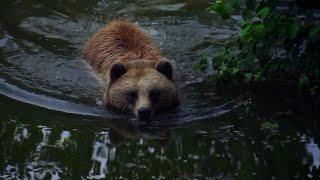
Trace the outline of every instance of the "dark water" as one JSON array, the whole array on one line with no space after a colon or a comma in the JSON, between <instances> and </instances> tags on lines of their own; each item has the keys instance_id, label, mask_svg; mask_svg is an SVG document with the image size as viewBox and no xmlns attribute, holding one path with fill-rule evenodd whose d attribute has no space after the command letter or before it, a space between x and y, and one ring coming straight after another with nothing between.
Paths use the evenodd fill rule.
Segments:
<instances>
[{"instance_id":1,"label":"dark water","mask_svg":"<svg viewBox=\"0 0 320 180\"><path fill-rule=\"evenodd\" d=\"M246 115L246 109L239 105L245 103L247 95L233 90L220 94L213 91L211 80L204 80L206 73L200 74L192 70L192 64L197 60L202 48L210 55L216 53L228 36L239 29L238 15L229 21L223 21L205 12L208 0L156 0L122 1L92 0L88 1L72 0L23 0L1 0L0 7L0 179L97 179L101 178L114 179L318 179L320 174L319 124L305 123L314 121L318 117L296 116L284 116L279 113L283 108L276 106L272 100L263 96L255 96L254 100L258 105L254 115ZM89 67L81 57L81 48L86 39L110 20L119 17L125 17L137 23L145 29L159 45L164 54L175 62L176 73L183 100L180 107L157 117L151 125L142 124L124 114L105 110L101 105L101 86L98 80L92 75ZM208 38L215 43L210 47L207 42Z\"/></svg>"}]
</instances>

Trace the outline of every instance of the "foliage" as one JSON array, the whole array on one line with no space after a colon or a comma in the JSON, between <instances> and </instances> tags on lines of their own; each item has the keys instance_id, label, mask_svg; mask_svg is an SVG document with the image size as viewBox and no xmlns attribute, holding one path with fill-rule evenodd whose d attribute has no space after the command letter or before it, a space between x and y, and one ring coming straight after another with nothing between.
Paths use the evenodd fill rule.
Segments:
<instances>
[{"instance_id":1,"label":"foliage","mask_svg":"<svg viewBox=\"0 0 320 180\"><path fill-rule=\"evenodd\" d=\"M205 52L204 54L204 51L201 51L200 56L199 62L194 64L193 67L194 70L201 71L205 70L208 64L208 58Z\"/></svg>"},{"instance_id":2,"label":"foliage","mask_svg":"<svg viewBox=\"0 0 320 180\"><path fill-rule=\"evenodd\" d=\"M273 130L279 128L279 126L276 122L266 121L262 123L261 124L261 129L264 130L270 129Z\"/></svg>"},{"instance_id":3,"label":"foliage","mask_svg":"<svg viewBox=\"0 0 320 180\"><path fill-rule=\"evenodd\" d=\"M251 111L252 113L253 102L251 98L249 98L243 102L243 106L246 114L249 115L250 115Z\"/></svg>"},{"instance_id":4,"label":"foliage","mask_svg":"<svg viewBox=\"0 0 320 180\"><path fill-rule=\"evenodd\" d=\"M241 11L242 18L241 22L242 28L240 32L231 38L225 45L224 49L214 57L212 59L212 63L217 73L215 77L219 80L234 80L248 83L267 80L283 80L295 82L299 88L310 88L319 83L320 77L320 27L312 13L312 9L301 9L299 5L293 1L287 3L288 10L280 10L277 8L279 4L277 0L267 1L245 0L213 0L207 11L213 13L217 13L224 19L228 19L232 13ZM202 62L201 69L204 69Z\"/></svg>"}]
</instances>

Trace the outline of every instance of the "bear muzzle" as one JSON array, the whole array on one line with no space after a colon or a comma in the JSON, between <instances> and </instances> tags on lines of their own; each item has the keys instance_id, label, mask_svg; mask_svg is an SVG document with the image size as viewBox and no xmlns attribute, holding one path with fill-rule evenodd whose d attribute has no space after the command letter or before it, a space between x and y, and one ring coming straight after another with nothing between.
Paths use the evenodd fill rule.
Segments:
<instances>
[{"instance_id":1,"label":"bear muzzle","mask_svg":"<svg viewBox=\"0 0 320 180\"><path fill-rule=\"evenodd\" d=\"M138 109L138 114L137 112L139 120L147 122L150 122L152 113L152 109L148 107L142 107Z\"/></svg>"}]
</instances>

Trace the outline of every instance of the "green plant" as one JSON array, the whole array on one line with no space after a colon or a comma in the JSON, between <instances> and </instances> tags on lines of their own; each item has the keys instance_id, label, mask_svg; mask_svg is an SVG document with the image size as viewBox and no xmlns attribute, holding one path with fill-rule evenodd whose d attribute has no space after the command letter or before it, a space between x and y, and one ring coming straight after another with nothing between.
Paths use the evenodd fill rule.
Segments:
<instances>
[{"instance_id":1,"label":"green plant","mask_svg":"<svg viewBox=\"0 0 320 180\"><path fill-rule=\"evenodd\" d=\"M207 54L203 51L201 51L200 54L199 62L198 62L194 64L193 65L193 69L198 71L202 71L206 69L208 65L208 58Z\"/></svg>"},{"instance_id":2,"label":"green plant","mask_svg":"<svg viewBox=\"0 0 320 180\"><path fill-rule=\"evenodd\" d=\"M249 98L243 102L243 106L246 114L249 115L252 113L253 103L252 98Z\"/></svg>"},{"instance_id":3,"label":"green plant","mask_svg":"<svg viewBox=\"0 0 320 180\"><path fill-rule=\"evenodd\" d=\"M319 82L320 78L320 27L312 14L312 10L304 11L304 16L300 17L301 8L293 1L288 4L288 10L277 11L278 0L267 1L245 0L213 0L207 10L209 13L217 13L224 19L228 19L232 13L242 13L241 31L228 41L222 51L212 58L212 63L215 71L217 72L215 76L218 80L230 80L235 79L239 82L251 83L252 82L276 79L297 82L297 87L302 88L311 88ZM204 69L202 64L200 69Z\"/></svg>"},{"instance_id":4,"label":"green plant","mask_svg":"<svg viewBox=\"0 0 320 180\"><path fill-rule=\"evenodd\" d=\"M264 121L266 122L262 122L261 125L261 130L269 130L267 129L271 130L274 130L279 128L279 127L278 123L269 121Z\"/></svg>"}]
</instances>

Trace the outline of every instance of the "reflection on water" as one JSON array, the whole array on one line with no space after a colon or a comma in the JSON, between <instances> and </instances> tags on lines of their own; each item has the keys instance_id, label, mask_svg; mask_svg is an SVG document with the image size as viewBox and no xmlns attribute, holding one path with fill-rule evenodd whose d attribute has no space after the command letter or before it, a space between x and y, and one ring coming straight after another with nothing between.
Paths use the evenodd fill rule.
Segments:
<instances>
[{"instance_id":1,"label":"reflection on water","mask_svg":"<svg viewBox=\"0 0 320 180\"><path fill-rule=\"evenodd\" d=\"M319 145L315 143L313 138L309 138L309 143L306 143L306 149L308 153L312 156L312 165L310 167L310 171L311 171L314 169L312 168L319 169L320 163L320 152Z\"/></svg>"},{"instance_id":2,"label":"reflection on water","mask_svg":"<svg viewBox=\"0 0 320 180\"><path fill-rule=\"evenodd\" d=\"M77 179L134 178L142 178L169 179L176 178L191 179L195 178L250 179L260 178L291 179L318 178L320 174L319 161L319 136L318 131L312 132L306 132L292 128L282 131L265 130L252 125L253 120L247 120L242 124L252 124L250 126L237 124L238 119L230 120L222 118L215 122L209 121L177 128L151 129L142 125L135 125L125 121L111 121L95 124L88 122L82 126L76 122L58 126L66 120L57 118L57 122L43 121L43 125L36 127L32 119L28 120L19 119L20 123L1 116L1 121L6 130L1 138L0 145L1 158L0 169L0 178L9 179L63 179L70 177Z\"/></svg>"},{"instance_id":3,"label":"reflection on water","mask_svg":"<svg viewBox=\"0 0 320 180\"><path fill-rule=\"evenodd\" d=\"M27 128L22 125L21 126L17 126L15 129L14 136L14 141L18 142L19 143L26 139L28 139L29 135L30 135Z\"/></svg>"},{"instance_id":4,"label":"reflection on water","mask_svg":"<svg viewBox=\"0 0 320 180\"><path fill-rule=\"evenodd\" d=\"M56 180L60 179L59 173L60 174L63 172L61 168L57 167L56 163L52 162L43 162L41 163L33 163L27 166L25 172L28 175L23 178L34 179L47 179Z\"/></svg>"},{"instance_id":5,"label":"reflection on water","mask_svg":"<svg viewBox=\"0 0 320 180\"><path fill-rule=\"evenodd\" d=\"M49 138L51 134L51 128L50 128L43 126L38 126L39 129L40 127L42 134L42 139L39 144L38 143L36 150L37 148L37 153L39 153L39 155L43 147L47 146L49 143Z\"/></svg>"},{"instance_id":6,"label":"reflection on water","mask_svg":"<svg viewBox=\"0 0 320 180\"><path fill-rule=\"evenodd\" d=\"M59 163L53 161L47 160L48 156L47 149L49 145L49 141L51 133L51 128L43 126L38 126L39 130L41 131L42 137L41 139L35 147L35 149L30 152L27 152L28 154L25 160L22 164L17 164L15 163L11 164L10 162L5 166L3 171L0 175L1 178L8 179L50 179L55 180L60 179L61 174L65 173L63 168L59 167ZM23 146L22 142L23 143L27 144L28 138L30 135L28 129L22 125L18 124L15 128L14 135L13 133L13 138L19 146ZM24 149L20 150L23 151ZM26 152L22 153L25 154Z\"/></svg>"},{"instance_id":7,"label":"reflection on water","mask_svg":"<svg viewBox=\"0 0 320 180\"><path fill-rule=\"evenodd\" d=\"M109 149L110 141L107 132L102 132L98 134L98 141L95 142L93 146L93 150L91 159L93 162L92 166L87 177L89 179L98 179L105 178L107 173L107 164L109 160L111 152L115 153L115 149L111 150Z\"/></svg>"}]
</instances>

